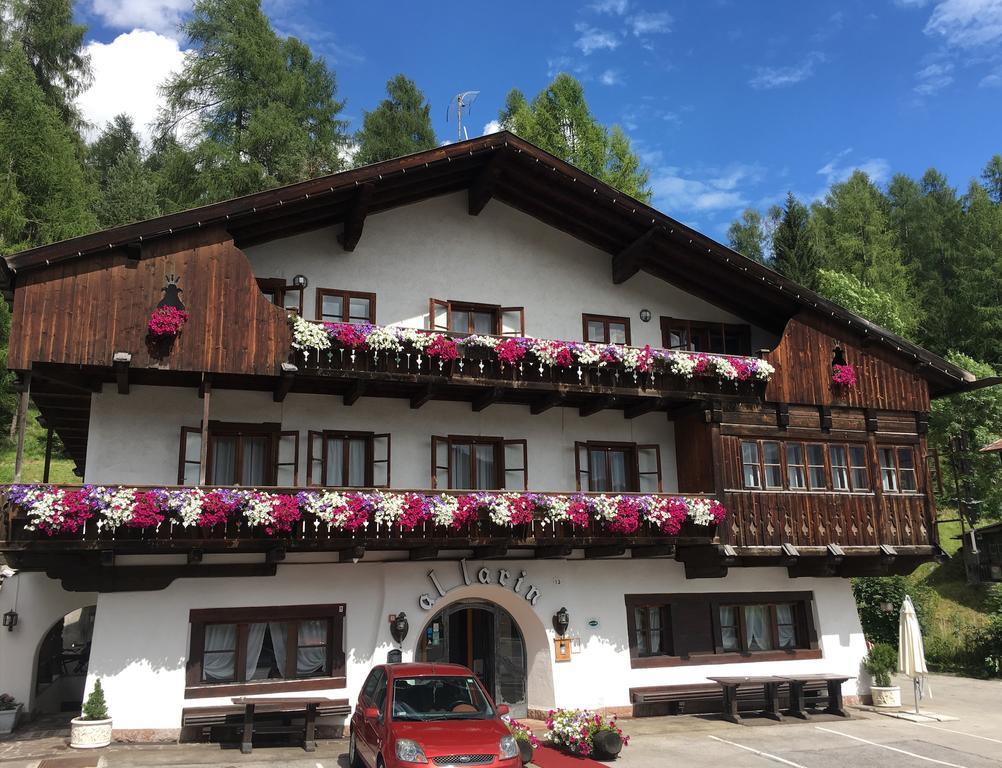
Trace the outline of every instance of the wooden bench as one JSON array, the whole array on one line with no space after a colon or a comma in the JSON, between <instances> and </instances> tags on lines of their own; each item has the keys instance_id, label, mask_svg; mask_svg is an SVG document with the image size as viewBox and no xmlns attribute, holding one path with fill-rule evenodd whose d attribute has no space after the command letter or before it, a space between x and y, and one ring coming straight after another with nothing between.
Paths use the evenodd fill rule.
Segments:
<instances>
[{"instance_id":1,"label":"wooden bench","mask_svg":"<svg viewBox=\"0 0 1002 768\"><path fill-rule=\"evenodd\" d=\"M246 753L252 750L252 738L254 734L302 734L304 750L312 752L315 748L315 722L317 717L344 716L351 714L351 707L347 699L334 699L321 697L271 698L273 697L233 697L231 705L190 708L183 709L182 715L183 741L192 740L192 733L203 733L205 728L222 727L241 730L241 751ZM264 724L261 719L282 719L282 724ZM291 719L301 717L305 720L303 725L291 725Z\"/></svg>"},{"instance_id":2,"label":"wooden bench","mask_svg":"<svg viewBox=\"0 0 1002 768\"><path fill-rule=\"evenodd\" d=\"M639 717L654 715L720 712L722 708L723 694L721 687L714 683L639 687L630 689L631 701L634 705L634 716ZM750 711L761 708L760 704L765 700L764 686L745 685L738 688L736 697L739 711ZM803 689L804 706L817 703L824 698L825 682L806 682ZM780 691L781 705L785 697L784 692Z\"/></svg>"}]
</instances>

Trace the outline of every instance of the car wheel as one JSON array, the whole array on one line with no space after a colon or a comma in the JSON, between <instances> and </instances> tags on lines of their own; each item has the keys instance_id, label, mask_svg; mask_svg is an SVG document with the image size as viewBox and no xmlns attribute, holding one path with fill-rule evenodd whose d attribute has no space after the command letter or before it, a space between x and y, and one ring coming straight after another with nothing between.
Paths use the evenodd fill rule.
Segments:
<instances>
[{"instance_id":1,"label":"car wheel","mask_svg":"<svg viewBox=\"0 0 1002 768\"><path fill-rule=\"evenodd\" d=\"M356 735L354 730L350 731L348 760L350 768L365 768L364 764L358 754L356 742Z\"/></svg>"}]
</instances>

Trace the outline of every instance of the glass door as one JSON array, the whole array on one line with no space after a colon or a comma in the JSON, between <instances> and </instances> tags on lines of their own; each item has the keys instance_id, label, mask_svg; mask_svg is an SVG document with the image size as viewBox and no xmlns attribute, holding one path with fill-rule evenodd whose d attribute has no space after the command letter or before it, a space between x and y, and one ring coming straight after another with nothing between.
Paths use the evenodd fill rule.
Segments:
<instances>
[{"instance_id":1,"label":"glass door","mask_svg":"<svg viewBox=\"0 0 1002 768\"><path fill-rule=\"evenodd\" d=\"M507 704L514 718L523 718L527 716L527 681L526 656L523 637L519 628L509 613L498 607L495 613L495 635L497 639L497 646L495 656L495 685L493 696L497 704Z\"/></svg>"}]
</instances>

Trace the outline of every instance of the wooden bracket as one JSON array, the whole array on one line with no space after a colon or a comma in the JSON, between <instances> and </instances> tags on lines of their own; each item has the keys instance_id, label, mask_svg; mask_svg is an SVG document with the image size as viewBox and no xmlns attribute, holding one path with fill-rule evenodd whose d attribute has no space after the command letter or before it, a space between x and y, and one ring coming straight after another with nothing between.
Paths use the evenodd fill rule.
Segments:
<instances>
[{"instance_id":1,"label":"wooden bracket","mask_svg":"<svg viewBox=\"0 0 1002 768\"><path fill-rule=\"evenodd\" d=\"M354 250L360 239L374 191L374 185L369 183L359 185L344 222L343 232L337 237L345 252L350 252Z\"/></svg>"},{"instance_id":2,"label":"wooden bracket","mask_svg":"<svg viewBox=\"0 0 1002 768\"><path fill-rule=\"evenodd\" d=\"M265 562L271 564L280 562L285 560L286 554L286 550L282 547L276 547L267 551L266 554Z\"/></svg>"},{"instance_id":3,"label":"wooden bracket","mask_svg":"<svg viewBox=\"0 0 1002 768\"><path fill-rule=\"evenodd\" d=\"M468 214L475 217L480 214L486 205L493 197L497 182L501 175L501 169L502 159L500 150L495 150L492 156L474 178L469 188L468 197Z\"/></svg>"},{"instance_id":4,"label":"wooden bracket","mask_svg":"<svg viewBox=\"0 0 1002 768\"><path fill-rule=\"evenodd\" d=\"M789 408L788 403L778 403L776 406L776 413L777 427L784 430L788 428L790 423Z\"/></svg>"},{"instance_id":5,"label":"wooden bracket","mask_svg":"<svg viewBox=\"0 0 1002 768\"><path fill-rule=\"evenodd\" d=\"M484 545L473 548L473 559L477 560L502 558L507 555L508 549L507 545L500 544L498 545Z\"/></svg>"},{"instance_id":6,"label":"wooden bracket","mask_svg":"<svg viewBox=\"0 0 1002 768\"><path fill-rule=\"evenodd\" d=\"M367 381L358 379L352 382L348 390L343 396L343 404L346 406L353 406L364 394L367 387Z\"/></svg>"},{"instance_id":7,"label":"wooden bracket","mask_svg":"<svg viewBox=\"0 0 1002 768\"><path fill-rule=\"evenodd\" d=\"M616 544L591 546L584 549L584 557L587 559L610 558L620 557L626 554L626 545L621 543Z\"/></svg>"},{"instance_id":8,"label":"wooden bracket","mask_svg":"<svg viewBox=\"0 0 1002 768\"><path fill-rule=\"evenodd\" d=\"M533 415L539 415L556 406L561 404L564 398L562 394L556 393L554 394L549 394L534 402L530 406L530 413Z\"/></svg>"},{"instance_id":9,"label":"wooden bracket","mask_svg":"<svg viewBox=\"0 0 1002 768\"><path fill-rule=\"evenodd\" d=\"M579 415L583 418L593 415L612 406L615 402L615 398L611 396L598 398L579 408Z\"/></svg>"},{"instance_id":10,"label":"wooden bracket","mask_svg":"<svg viewBox=\"0 0 1002 768\"><path fill-rule=\"evenodd\" d=\"M130 390L129 383L129 369L132 358L132 354L128 352L121 351L113 353L113 367L116 378L118 394L123 395L128 395Z\"/></svg>"},{"instance_id":11,"label":"wooden bracket","mask_svg":"<svg viewBox=\"0 0 1002 768\"><path fill-rule=\"evenodd\" d=\"M665 408L668 402L667 398L647 398L645 400L625 408L623 412L624 418L631 419Z\"/></svg>"},{"instance_id":12,"label":"wooden bracket","mask_svg":"<svg viewBox=\"0 0 1002 768\"><path fill-rule=\"evenodd\" d=\"M298 368L293 364L287 362L283 362L280 367L280 375L273 394L273 402L283 402L293 385Z\"/></svg>"},{"instance_id":13,"label":"wooden bracket","mask_svg":"<svg viewBox=\"0 0 1002 768\"><path fill-rule=\"evenodd\" d=\"M187 564L200 564L203 560L203 550L199 548L192 548L187 554Z\"/></svg>"},{"instance_id":14,"label":"wooden bracket","mask_svg":"<svg viewBox=\"0 0 1002 768\"><path fill-rule=\"evenodd\" d=\"M562 545L549 545L537 547L535 551L535 555L536 559L565 559L570 556L572 549L569 545Z\"/></svg>"},{"instance_id":15,"label":"wooden bracket","mask_svg":"<svg viewBox=\"0 0 1002 768\"><path fill-rule=\"evenodd\" d=\"M413 409L418 409L434 398L439 390L439 385L435 383L429 383L411 397L410 406Z\"/></svg>"},{"instance_id":16,"label":"wooden bracket","mask_svg":"<svg viewBox=\"0 0 1002 768\"><path fill-rule=\"evenodd\" d=\"M363 559L366 550L364 546L354 546L338 552L338 560L342 563L353 562L353 563Z\"/></svg>"},{"instance_id":17,"label":"wooden bracket","mask_svg":"<svg viewBox=\"0 0 1002 768\"><path fill-rule=\"evenodd\" d=\"M492 404L498 401L503 396L503 389L499 387L492 387L472 401L471 405L473 412L479 412L484 410Z\"/></svg>"},{"instance_id":18,"label":"wooden bracket","mask_svg":"<svg viewBox=\"0 0 1002 768\"><path fill-rule=\"evenodd\" d=\"M139 240L135 242L131 242L126 244L123 249L126 255L127 259L135 265L134 263L140 261L142 257L142 244Z\"/></svg>"},{"instance_id":19,"label":"wooden bracket","mask_svg":"<svg viewBox=\"0 0 1002 768\"><path fill-rule=\"evenodd\" d=\"M916 429L918 434L925 435L928 433L929 425L929 412L916 412L915 416L916 420Z\"/></svg>"},{"instance_id":20,"label":"wooden bracket","mask_svg":"<svg viewBox=\"0 0 1002 768\"><path fill-rule=\"evenodd\" d=\"M438 558L439 548L434 546L422 546L410 550L409 555L409 559L412 561L422 561L433 560Z\"/></svg>"},{"instance_id":21,"label":"wooden bracket","mask_svg":"<svg viewBox=\"0 0 1002 768\"><path fill-rule=\"evenodd\" d=\"M832 411L830 406L819 406L820 425L822 432L828 433L831 432L833 424Z\"/></svg>"},{"instance_id":22,"label":"wooden bracket","mask_svg":"<svg viewBox=\"0 0 1002 768\"><path fill-rule=\"evenodd\" d=\"M878 431L878 420L875 412L871 409L865 409L864 414L866 432L874 432Z\"/></svg>"},{"instance_id":23,"label":"wooden bracket","mask_svg":"<svg viewBox=\"0 0 1002 768\"><path fill-rule=\"evenodd\" d=\"M612 279L614 284L620 284L637 274L649 254L649 244L659 228L655 226L649 229L632 243L613 257L612 264Z\"/></svg>"}]
</instances>

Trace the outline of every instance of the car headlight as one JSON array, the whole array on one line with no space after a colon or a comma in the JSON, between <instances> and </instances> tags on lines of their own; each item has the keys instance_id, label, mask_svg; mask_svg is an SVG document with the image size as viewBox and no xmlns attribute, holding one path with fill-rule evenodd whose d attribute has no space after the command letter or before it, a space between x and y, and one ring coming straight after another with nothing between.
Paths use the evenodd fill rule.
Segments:
<instances>
[{"instance_id":1,"label":"car headlight","mask_svg":"<svg viewBox=\"0 0 1002 768\"><path fill-rule=\"evenodd\" d=\"M500 751L499 757L502 759L509 759L519 756L520 752L518 744L515 738L509 734L501 738L499 747Z\"/></svg>"},{"instance_id":2,"label":"car headlight","mask_svg":"<svg viewBox=\"0 0 1002 768\"><path fill-rule=\"evenodd\" d=\"M416 741L408 739L397 739L395 746L395 751L397 759L403 762L418 763L427 763L427 758L422 748Z\"/></svg>"}]
</instances>

